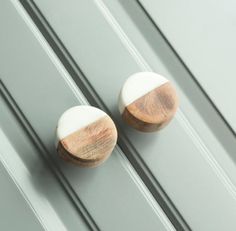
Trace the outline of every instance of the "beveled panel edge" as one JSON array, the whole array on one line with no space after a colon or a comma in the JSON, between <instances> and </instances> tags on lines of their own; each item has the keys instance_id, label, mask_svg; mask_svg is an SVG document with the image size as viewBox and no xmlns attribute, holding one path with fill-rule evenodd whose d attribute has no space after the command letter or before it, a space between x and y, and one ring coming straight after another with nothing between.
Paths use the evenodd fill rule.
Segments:
<instances>
[{"instance_id":1,"label":"beveled panel edge","mask_svg":"<svg viewBox=\"0 0 236 231\"><path fill-rule=\"evenodd\" d=\"M171 230L173 229L172 225L179 230L190 230L187 224L170 199L142 159L137 153L130 143L128 142L124 133L118 126L117 128L119 133L118 142L119 148L117 148L123 163L129 174L133 175L131 179L140 179L134 182L146 190L141 192L146 193L145 198L149 200L149 204L155 209L155 213L160 213L163 221L165 221L166 226ZM90 83L81 69L70 54L62 42L41 12L34 1L30 0L25 1L19 0L30 16L54 51L55 53L70 75L75 83L79 88L91 105L98 107L107 112L111 116L110 112ZM143 65L141 70L148 70L143 60L138 64ZM137 62L140 58L136 58ZM166 215L169 219L165 218ZM161 211L165 211L165 214ZM171 223L167 220L171 220Z\"/></svg>"},{"instance_id":2,"label":"beveled panel edge","mask_svg":"<svg viewBox=\"0 0 236 231\"><path fill-rule=\"evenodd\" d=\"M192 78L194 82L204 95L207 99L211 105L225 124L234 137L236 137L236 132L222 113L218 108L209 95L201 84L194 75L190 69L187 65L183 60L174 47L165 35L152 17L147 10L143 4L140 0L135 1L137 2L139 6L156 29L160 34L174 54L178 59L181 64L186 70L191 78Z\"/></svg>"},{"instance_id":3,"label":"beveled panel edge","mask_svg":"<svg viewBox=\"0 0 236 231\"><path fill-rule=\"evenodd\" d=\"M68 196L68 197L72 202L76 209L78 213L83 219L86 224L90 230L99 230L97 225L78 196L71 187L69 183L55 162L50 155L42 142L20 109L1 79L0 80L0 95L4 100L7 105L12 112L14 116L21 126L27 135L29 139L40 155L40 156L44 162L48 167L59 183ZM24 195L28 194L22 190L20 183L15 180L14 176L8 168L6 163L1 159L5 168L6 168L9 174L17 186L22 191ZM27 203L31 204L30 200L25 197ZM31 207L35 214L38 212ZM48 229L43 225L46 230ZM36 216L39 217L39 215ZM42 224L42 219L41 222Z\"/></svg>"},{"instance_id":4,"label":"beveled panel edge","mask_svg":"<svg viewBox=\"0 0 236 231\"><path fill-rule=\"evenodd\" d=\"M158 201L165 212L174 225L177 230L191 230L191 229L181 214L175 206L162 187L158 181L152 173L138 152L128 139L126 135L122 130L118 128L120 133L119 140L119 144L123 151L128 154L127 156L130 161L145 183L154 197ZM141 71L153 71L148 63L140 53L119 24L106 5L102 0L95 0L95 3L103 16L108 23L121 41L124 46L128 51L135 61L140 67ZM179 109L176 114L179 115ZM108 108L105 107L108 112Z\"/></svg>"},{"instance_id":5,"label":"beveled panel edge","mask_svg":"<svg viewBox=\"0 0 236 231\"><path fill-rule=\"evenodd\" d=\"M230 181L227 180L227 174L225 175L220 168L220 164L219 166L215 166L215 161L213 156L213 159L208 156L211 155L211 154L204 145L200 138L195 136L199 136L198 135L192 127L191 125L185 117L183 118L180 111L180 113L178 119L183 126L184 124L185 131L190 135L190 134L193 136L190 136L197 148L199 149L205 159L208 163L213 169L215 173L219 176L222 183L226 182L226 186L229 192L234 195L234 189L233 191L231 187L235 185L230 185ZM96 102L93 104L98 105L102 105L99 107L104 108L106 108L100 100L98 96L93 91L92 87L90 86L90 92L88 92L88 96L94 95L97 97L95 98L91 97L91 102ZM86 79L82 79L84 80L76 80L77 82L79 81L83 81L89 86L90 85L88 82L86 83ZM124 38L122 30L121 31L121 37ZM134 53L131 49L134 55L138 55L137 54L134 49ZM140 66L144 69L142 70L146 70L144 65ZM127 153L128 155L132 155L133 154ZM137 156L133 157L137 159ZM140 159L141 161L142 163L142 159ZM140 63L139 59L138 62ZM85 75L84 78L86 78ZM190 129L189 127L190 124Z\"/></svg>"},{"instance_id":6,"label":"beveled panel edge","mask_svg":"<svg viewBox=\"0 0 236 231\"><path fill-rule=\"evenodd\" d=\"M180 107L175 115L177 120L192 140L195 145L206 161L213 170L221 182L231 195L236 200L236 186L232 183L230 179L221 166L216 160L210 150L206 146L185 115ZM118 36L121 40L123 44L127 49L136 62L140 65L141 68L144 68L144 71L153 71L151 67L135 46L123 30L104 3L103 0L94 0L98 5L98 7L101 11L103 13L104 17L108 22L111 26L114 31Z\"/></svg>"},{"instance_id":7,"label":"beveled panel edge","mask_svg":"<svg viewBox=\"0 0 236 231\"><path fill-rule=\"evenodd\" d=\"M64 47L63 53L59 48L63 45L60 41L54 38L56 34L53 35L53 31L49 30L50 32L48 35L47 31L48 27L42 32L40 27L45 25L43 24L39 26L37 23L41 23L41 19L36 22L34 21L36 16L32 10L31 12L30 4L34 4L33 1L11 0L15 4L15 6L20 13L23 18L33 33L45 50L50 58L57 67L62 73L63 78L77 99L83 104L89 104L88 102L92 101L96 98L93 96L90 100L84 96L84 92L87 88L83 87L86 83L77 82L79 76L83 75L82 71L81 71L77 65L72 59L68 59L68 63L64 63L64 55L71 56ZM152 209L154 213L159 218L163 225L167 230L175 230L172 224L157 202L149 191L145 186L140 177L134 169L118 145L115 149L120 155L119 156L121 163L130 176L145 199ZM99 230L99 228L83 205L78 196L73 190L69 183L59 169L58 170L63 180L62 183L66 182L66 186L68 190L72 197L79 201L83 207L86 217L89 216L88 220L89 226L92 230ZM55 41L59 47L54 49L55 43L52 47L51 42ZM36 133L33 129L30 131L34 132L38 140L42 143ZM93 105L103 108L100 104L94 104ZM49 42L48 39L51 40L52 35L54 39L53 40ZM33 17L33 22L31 20L30 16ZM97 102L101 102L100 98ZM55 165L54 161L51 165ZM75 76L76 80L72 77ZM95 101L100 97L97 97ZM45 32L47 34L45 37ZM90 84L87 82L88 86ZM29 123L27 124L31 127ZM86 81L86 78L83 79ZM37 26L36 28L35 23ZM27 14L28 13L30 17Z\"/></svg>"}]
</instances>

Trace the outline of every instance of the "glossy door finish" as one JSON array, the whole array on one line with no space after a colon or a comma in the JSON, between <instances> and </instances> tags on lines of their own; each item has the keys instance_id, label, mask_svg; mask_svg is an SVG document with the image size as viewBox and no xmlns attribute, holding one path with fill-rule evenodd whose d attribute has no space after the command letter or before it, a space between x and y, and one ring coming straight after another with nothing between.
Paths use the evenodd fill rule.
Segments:
<instances>
[{"instance_id":1,"label":"glossy door finish","mask_svg":"<svg viewBox=\"0 0 236 231\"><path fill-rule=\"evenodd\" d=\"M88 230L174 230L172 225L130 164L118 146L108 161L99 168L85 169L69 164L58 158L54 145L55 128L59 117L63 111L74 105L88 103L34 24L20 3L16 1L5 1L1 2L0 13L0 26L2 30L2 35L0 39L0 52L1 102L4 113L0 116L1 133L3 144L1 155L1 160L7 162L8 168L14 171L13 175L17 176L16 180L31 203L33 210L38 212L45 222L43 228L50 230ZM49 214L43 213L45 209Z\"/></svg>"},{"instance_id":2,"label":"glossy door finish","mask_svg":"<svg viewBox=\"0 0 236 231\"><path fill-rule=\"evenodd\" d=\"M179 59L156 29L139 4L131 1L102 1L86 2L70 0L65 3L48 2L35 0L35 2L46 19L46 22L32 3L30 9L35 19L40 21L41 29L53 32L47 23L52 27L54 34L47 40L56 39L55 34L59 37L60 44L50 43L61 55L61 59L71 72L75 81L83 88L90 101L95 103L109 111L118 123L120 128L120 145L132 163L155 197L161 204L178 229L209 230L234 230L236 209L235 195L236 171L235 164L232 160L236 145L234 137L222 119L191 77ZM181 106L175 119L167 129L160 133L144 135L126 127L120 119L117 107L117 100L121 86L127 77L131 74L143 70L153 70L166 76L176 84L181 100ZM66 16L70 11L70 17Z\"/></svg>"}]
</instances>

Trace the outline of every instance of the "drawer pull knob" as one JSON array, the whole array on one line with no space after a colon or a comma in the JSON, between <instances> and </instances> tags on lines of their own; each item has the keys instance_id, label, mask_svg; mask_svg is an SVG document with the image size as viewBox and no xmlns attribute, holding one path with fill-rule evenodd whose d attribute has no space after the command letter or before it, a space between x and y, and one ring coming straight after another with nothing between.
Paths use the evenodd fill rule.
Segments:
<instances>
[{"instance_id":1,"label":"drawer pull knob","mask_svg":"<svg viewBox=\"0 0 236 231\"><path fill-rule=\"evenodd\" d=\"M132 75L127 79L122 88L120 93L119 100L119 110L121 114L123 119L127 124L140 131L145 132L153 132L161 129L169 123L173 117L178 107L178 98L175 90L171 83L164 77L156 73L152 72L140 72Z\"/></svg>"},{"instance_id":2,"label":"drawer pull knob","mask_svg":"<svg viewBox=\"0 0 236 231\"><path fill-rule=\"evenodd\" d=\"M57 140L56 144L59 155L64 159L85 167L94 167L100 164L106 160L110 155L117 142L117 131L115 125L113 121L106 113L99 109L91 106L80 105L82 106L76 106L69 109L63 113L58 122L57 131L56 129Z\"/></svg>"}]
</instances>

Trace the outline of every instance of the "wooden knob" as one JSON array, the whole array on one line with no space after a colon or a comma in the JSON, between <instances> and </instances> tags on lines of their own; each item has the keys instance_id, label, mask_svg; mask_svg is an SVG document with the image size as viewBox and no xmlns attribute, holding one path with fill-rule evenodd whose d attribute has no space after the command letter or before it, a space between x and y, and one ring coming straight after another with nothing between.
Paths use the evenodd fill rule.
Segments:
<instances>
[{"instance_id":1,"label":"wooden knob","mask_svg":"<svg viewBox=\"0 0 236 231\"><path fill-rule=\"evenodd\" d=\"M69 109L63 113L58 122L57 130L56 132L57 136L57 140L56 144L59 155L64 159L83 166L88 167L93 167L98 165L105 161L110 155L113 149L116 144L117 138L117 131L115 125L110 117L106 113L99 109L91 106L76 106Z\"/></svg>"},{"instance_id":2,"label":"wooden knob","mask_svg":"<svg viewBox=\"0 0 236 231\"><path fill-rule=\"evenodd\" d=\"M168 80L164 77L158 74L151 72L141 72L133 75L128 78L123 87L120 93L119 102L119 110L121 114L124 121L131 126L136 129L143 132L151 132L156 131L162 128L168 124L173 117L177 109L178 105L178 100L175 89Z\"/></svg>"}]
</instances>

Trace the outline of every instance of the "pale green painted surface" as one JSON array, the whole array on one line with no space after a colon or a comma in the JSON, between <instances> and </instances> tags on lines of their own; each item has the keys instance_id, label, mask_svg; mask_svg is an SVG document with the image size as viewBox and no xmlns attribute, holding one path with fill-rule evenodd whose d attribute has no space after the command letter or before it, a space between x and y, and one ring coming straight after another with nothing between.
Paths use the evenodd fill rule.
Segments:
<instances>
[{"instance_id":1,"label":"pale green painted surface","mask_svg":"<svg viewBox=\"0 0 236 231\"><path fill-rule=\"evenodd\" d=\"M32 24L20 6L16 4L16 10L11 2L5 0L0 6L0 26L3 32L0 38L0 73L1 79L22 112L31 126L30 131L36 131L46 150L46 158L50 154L54 164L59 166L59 171L64 175L64 183L69 185L68 190L75 196L70 205L82 202L100 230L173 230L172 226L158 205L152 198L149 192L145 187L119 148L115 149L111 157L104 165L94 169L84 169L65 162L57 157L54 143L55 129L58 119L62 112L72 106L86 102L58 60ZM51 223L46 222L47 230L53 230L52 225L61 221L67 230L85 230L86 226L81 221L81 217L78 211L74 211L73 207L63 208L69 199L66 195L59 197L56 186L58 182L53 178L48 186L42 189L45 193L38 198L40 184L44 184L38 172L32 179L35 183L20 178L22 186L29 184L30 188L25 188L32 201L35 195L35 209L43 212L42 206L50 207L55 217L51 217ZM16 127L17 135L12 134L13 127L5 123L7 117L1 118L0 123L4 130L5 139L11 140L12 144L18 147L15 152L27 168L30 175L34 174L35 164L38 168L37 157L43 153L31 153L27 148L35 145L17 140L20 133L25 140L23 132ZM46 171L50 168L41 163L41 167ZM9 163L13 162L10 157L5 156ZM16 170L20 170L20 166L16 166ZM54 191L51 195L49 189ZM3 110L7 111L6 105ZM48 201L45 205L43 200Z\"/></svg>"},{"instance_id":2,"label":"pale green painted surface","mask_svg":"<svg viewBox=\"0 0 236 231\"><path fill-rule=\"evenodd\" d=\"M15 115L10 107L3 98L3 95L0 95L0 106L1 110L0 117L0 138L1 142L0 151L0 161L4 166L6 170L2 170L3 175L7 174L11 175L2 179L0 194L4 196L3 203L1 203L0 212L4 214L4 225L5 229L0 228L0 230L18 230L11 228L11 225L17 227L19 224L19 230L36 230L37 227L32 226L35 219L39 222L42 230L77 230L78 228L81 230L89 230L65 192L55 176L50 169L50 165L47 165L43 157L43 153L40 152L34 144L22 126L18 121L19 117ZM10 218L8 211L12 207L12 215L16 217L16 222L9 223ZM26 213L24 207L27 207L30 212ZM25 229L21 228L20 223L22 223L22 226L28 226ZM5 207L7 207L4 203L7 203L9 208L5 211ZM22 206L22 216L20 212ZM25 217L28 213L29 218ZM28 206L23 206L25 204Z\"/></svg>"},{"instance_id":3,"label":"pale green painted surface","mask_svg":"<svg viewBox=\"0 0 236 231\"><path fill-rule=\"evenodd\" d=\"M7 172L3 165L0 162L0 183L1 187L0 196L0 230L31 230L40 231L44 230L39 221L30 207L26 202Z\"/></svg>"},{"instance_id":4,"label":"pale green painted surface","mask_svg":"<svg viewBox=\"0 0 236 231\"><path fill-rule=\"evenodd\" d=\"M59 1L34 0L81 70L122 130L122 148L130 142L136 150L135 154L141 158L161 185L188 225L194 230L208 231L235 230L236 198L235 138L158 32L135 1L87 1L77 0ZM119 148L115 149L110 159L101 167L94 169L82 169L64 162L58 158L54 145L54 133L57 121L63 111L74 105L88 103L31 21L17 0L9 1L5 0L0 3L0 26L1 30L0 43L0 77L26 118L31 126L30 131L34 131L46 149L46 160L50 154L52 162L63 176L62 185L67 188L67 194L42 158L42 155L18 121L20 115L15 115L2 96L0 100L0 108L4 113L0 114L1 139L0 158L4 166L0 165L0 182L4 189L0 191L7 209L5 214L4 227L8 227L10 211L15 208L13 215L16 221L11 228L36 230L45 227L49 230L88 230L89 229L76 206L81 206L80 200L90 215L89 223L95 223L100 230L173 230L170 222L148 191ZM166 76L175 83L181 100L181 108L173 122L162 132L155 134L142 134L129 128L122 122L117 109L117 99L122 84L129 75L140 70L153 70ZM181 39L181 33L177 33L178 39L173 39L184 43L175 45L188 62L193 73L209 71L184 53L189 47ZM211 77L204 78L199 74L199 78L213 96L216 103L221 103L216 93L221 85L221 80L217 79L209 89ZM226 105L223 110L234 125L234 123ZM156 3L152 1L142 1L151 9ZM171 16L162 23L171 24ZM228 96L234 94L229 86ZM126 155L132 153L134 149L128 149ZM6 171L12 171L12 180ZM167 10L169 3L163 3ZM235 73L229 68L227 73ZM75 196L69 198L68 192ZM206 59L215 57L206 55ZM17 189L16 184L20 187L21 192ZM232 84L231 76L228 82ZM220 60L217 56L216 63ZM0 209L0 215L4 210Z\"/></svg>"},{"instance_id":5,"label":"pale green painted surface","mask_svg":"<svg viewBox=\"0 0 236 231\"><path fill-rule=\"evenodd\" d=\"M90 83L126 134L127 141L131 142L137 152L143 159L189 225L194 230L234 230L236 225L235 215L236 211L235 195L236 171L234 159L235 141L234 137L225 125L176 57L136 3L122 1L118 2L105 1L105 7L102 1L86 2L70 0L69 3L59 3L35 0L37 4L78 65L82 70ZM157 134L142 134L128 128L121 122L117 107L117 98L121 87L126 78L131 74L137 71L151 69L165 75L175 83L181 98L181 110L169 127ZM137 49L130 45L129 37ZM66 16L65 12L70 12L70 17ZM120 23L120 28L117 24L116 20Z\"/></svg>"},{"instance_id":6,"label":"pale green painted surface","mask_svg":"<svg viewBox=\"0 0 236 231\"><path fill-rule=\"evenodd\" d=\"M203 87L206 92L234 130L236 133L236 111L233 106L236 95L235 87L236 83L235 77L236 73L235 63L236 57L236 2L233 0L218 0L220 1L208 0L197 1L191 0L169 0L165 1L155 0L139 0L146 9L188 67L195 77Z\"/></svg>"}]
</instances>

